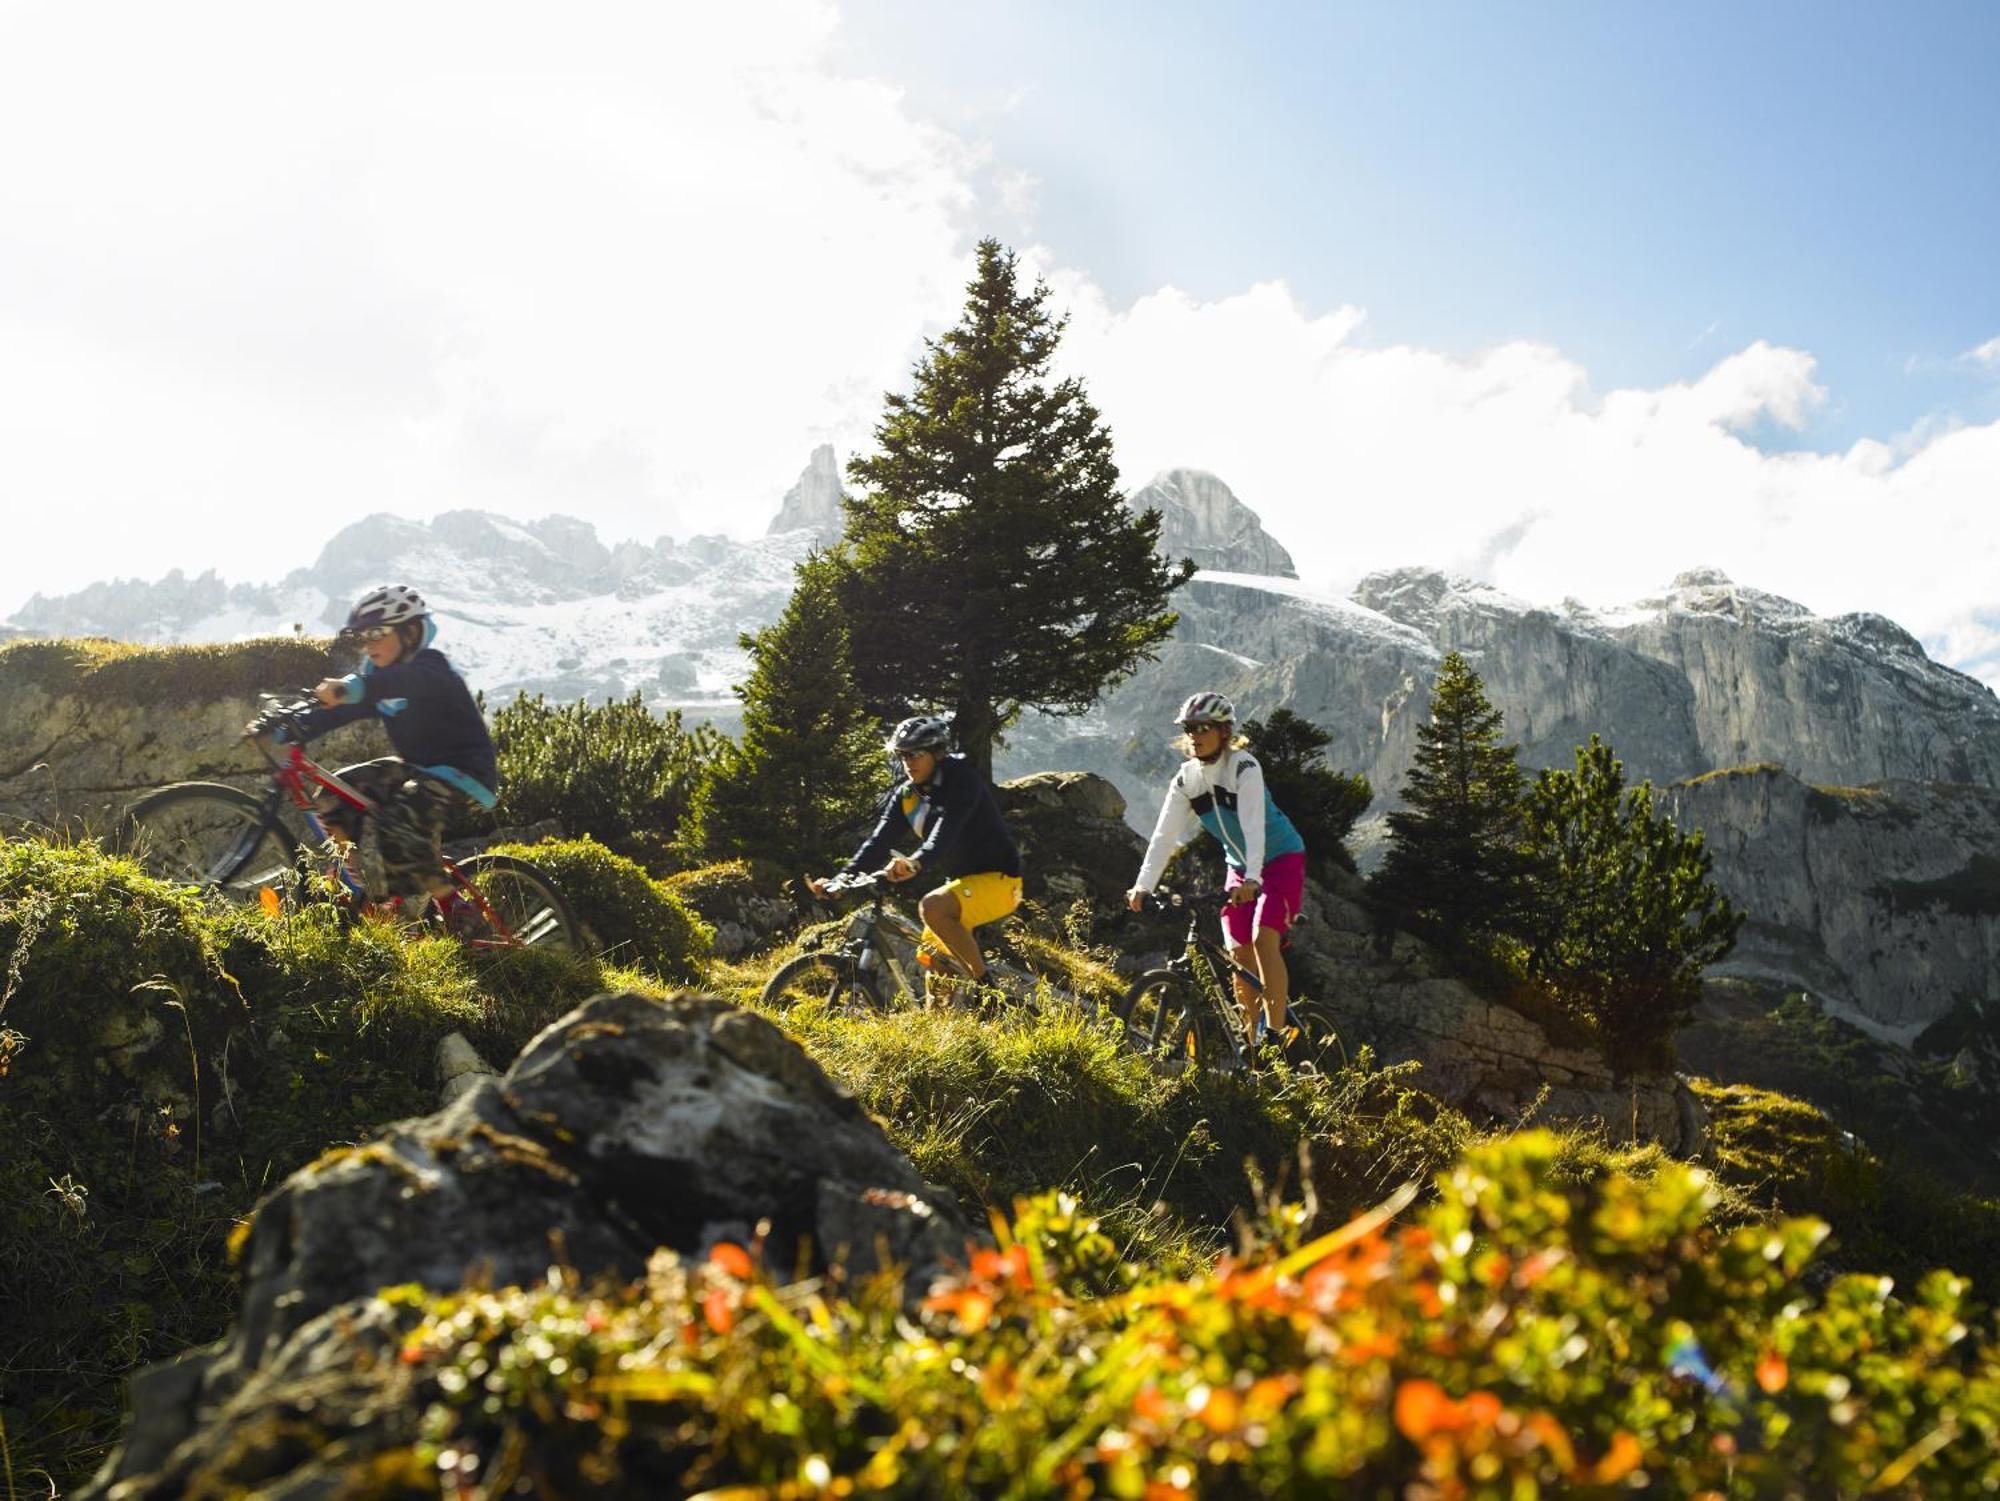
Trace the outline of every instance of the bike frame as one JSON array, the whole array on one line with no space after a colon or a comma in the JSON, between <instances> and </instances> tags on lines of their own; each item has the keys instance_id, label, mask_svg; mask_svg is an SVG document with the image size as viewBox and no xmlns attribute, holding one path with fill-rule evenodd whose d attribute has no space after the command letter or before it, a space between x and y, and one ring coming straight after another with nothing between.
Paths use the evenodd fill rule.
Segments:
<instances>
[{"instance_id":1,"label":"bike frame","mask_svg":"<svg viewBox=\"0 0 2000 1501\"><path fill-rule=\"evenodd\" d=\"M242 861L247 861L267 831L284 832L277 813L287 794L295 807L302 813L315 840L323 847L333 845L336 835L320 817L309 783L321 787L365 817L377 816L379 805L307 756L300 744L286 744L284 759L273 756L260 740L257 744L272 768L275 786L262 823L247 842ZM452 859L439 855L444 871L452 882L458 900L471 902L500 939L500 943L474 939L469 946L512 947L519 940ZM332 859L328 862L360 911L384 907L392 911L401 911L404 899L392 896L384 903L372 903L363 883L352 868L350 858ZM229 876L241 870L241 861Z\"/></svg>"},{"instance_id":2,"label":"bike frame","mask_svg":"<svg viewBox=\"0 0 2000 1501\"><path fill-rule=\"evenodd\" d=\"M863 972L873 972L876 967L868 962L873 955L894 979L904 1000L920 999L924 992L920 981L914 984L896 956L893 946L879 941L879 935L890 923L890 909L887 903L887 891L878 883L869 883L870 902L866 924L858 935L853 932L853 918L849 918L849 934L842 946L842 956Z\"/></svg>"},{"instance_id":3,"label":"bike frame","mask_svg":"<svg viewBox=\"0 0 2000 1501\"><path fill-rule=\"evenodd\" d=\"M1219 942L1207 935L1203 927L1204 918L1218 901L1227 901L1227 894L1196 893L1164 896L1153 894L1151 900L1163 910L1187 910L1188 925L1181 951L1166 961L1165 969L1184 978L1204 1001L1213 1021L1221 1023L1230 1046L1239 1059L1249 1058L1253 1044L1252 1024L1245 1015L1231 982L1240 979L1253 994L1261 995L1264 987L1258 974L1237 962Z\"/></svg>"}]
</instances>

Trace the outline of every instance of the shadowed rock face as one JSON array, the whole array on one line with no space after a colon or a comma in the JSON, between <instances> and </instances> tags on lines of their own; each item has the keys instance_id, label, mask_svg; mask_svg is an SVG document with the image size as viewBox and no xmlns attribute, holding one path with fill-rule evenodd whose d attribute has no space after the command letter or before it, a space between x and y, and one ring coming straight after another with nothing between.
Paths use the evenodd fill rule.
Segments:
<instances>
[{"instance_id":1,"label":"shadowed rock face","mask_svg":"<svg viewBox=\"0 0 2000 1501\"><path fill-rule=\"evenodd\" d=\"M1961 1003L1989 1008L2000 1003L2000 791L1963 784L1886 781L1869 785L1816 787L1773 765L1714 774L1666 790L1665 806L1682 826L1702 828L1722 890L1750 915L1735 952L1717 973L1784 982L1850 1008L1879 1034L1905 1041Z\"/></svg>"},{"instance_id":2,"label":"shadowed rock face","mask_svg":"<svg viewBox=\"0 0 2000 1501\"><path fill-rule=\"evenodd\" d=\"M917 1292L966 1251L969 1233L954 1204L932 1191L859 1106L768 1021L713 998L686 996L665 1003L630 994L598 996L543 1032L504 1075L481 1083L439 1114L399 1124L362 1149L329 1155L291 1178L260 1207L246 1253L242 1307L236 1331L219 1345L135 1377L127 1441L89 1495L180 1496L190 1477L218 1459L303 1376L339 1363L342 1340L367 1339L373 1293L404 1282L447 1291L480 1274L496 1285L535 1283L559 1257L580 1274L638 1278L659 1246L697 1257L720 1240L747 1243L765 1222L770 1264L822 1268L835 1260L863 1276L886 1263L905 1266Z\"/></svg>"}]
</instances>

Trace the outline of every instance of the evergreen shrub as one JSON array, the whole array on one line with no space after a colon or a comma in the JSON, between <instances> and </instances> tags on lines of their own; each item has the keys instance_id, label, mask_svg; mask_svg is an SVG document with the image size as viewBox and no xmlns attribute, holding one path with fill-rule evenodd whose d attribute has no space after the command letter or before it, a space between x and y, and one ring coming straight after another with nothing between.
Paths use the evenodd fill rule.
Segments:
<instances>
[{"instance_id":1,"label":"evergreen shrub","mask_svg":"<svg viewBox=\"0 0 2000 1501\"><path fill-rule=\"evenodd\" d=\"M502 782L498 815L504 826L521 826L553 821L570 837L589 835L614 846L631 837L662 844L672 842L700 781L726 741L706 723L687 729L677 709L655 716L636 693L628 699L597 705L582 701L560 706L524 693L492 716L492 728Z\"/></svg>"},{"instance_id":2,"label":"evergreen shrub","mask_svg":"<svg viewBox=\"0 0 2000 1501\"><path fill-rule=\"evenodd\" d=\"M1278 708L1264 721L1250 720L1242 727L1264 772L1267 791L1298 829L1311 859L1354 872L1355 862L1345 843L1355 823L1371 802L1374 793L1365 775L1339 772L1327 764L1325 752L1332 739L1330 732L1286 708Z\"/></svg>"},{"instance_id":3,"label":"evergreen shrub","mask_svg":"<svg viewBox=\"0 0 2000 1501\"><path fill-rule=\"evenodd\" d=\"M576 916L589 930L601 955L614 963L639 967L664 980L691 985L703 979L714 936L713 929L670 889L631 860L591 838L496 846L496 851L527 859L546 872L568 899Z\"/></svg>"}]
</instances>

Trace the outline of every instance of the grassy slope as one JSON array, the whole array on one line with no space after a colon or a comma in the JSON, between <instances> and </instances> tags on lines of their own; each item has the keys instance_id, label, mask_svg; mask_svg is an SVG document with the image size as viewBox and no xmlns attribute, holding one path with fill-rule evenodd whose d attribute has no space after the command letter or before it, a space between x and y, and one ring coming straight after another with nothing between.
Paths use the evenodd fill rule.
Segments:
<instances>
[{"instance_id":1,"label":"grassy slope","mask_svg":"<svg viewBox=\"0 0 2000 1501\"><path fill-rule=\"evenodd\" d=\"M474 969L454 946L370 924L348 932L317 912L273 920L258 913L216 913L90 850L0 842L0 1203L0 1263L9 1270L0 1322L21 1335L0 1371L16 1473L39 1467L69 1483L93 1465L111 1435L121 1372L219 1334L232 1306L226 1240L263 1188L324 1150L433 1105L430 1055L445 1031L463 1030L496 1062L574 1001L607 984L662 987L647 976L528 955ZM1426 1180L1477 1140L1470 1125L1420 1092L1421 1079L1375 1068L1364 1053L1323 1073L1276 1075L1262 1084L1157 1075L1068 1013L1034 1023L945 1012L860 1021L797 1013L786 1022L825 1068L859 1095L927 1174L971 1202L1003 1205L1044 1188L1070 1187L1111 1232L1119 1252L1185 1274L1232 1240L1231 1221L1273 1223L1280 1198L1308 1198L1299 1227L1336 1225L1409 1179ZM1841 1215L1872 1212L1883 1199L1829 1193L1825 1141L1778 1138L1751 1151L1748 1133L1726 1137L1721 1175L1785 1207L1806 1198ZM1551 1171L1574 1185L1658 1169L1659 1157L1571 1135L1555 1142ZM776 957L711 971L716 989L750 1002ZM142 1084L92 1063L108 1042L157 1037L132 1053ZM1752 1218L1760 1201L1736 1191L1714 1202L1714 1223ZM1847 1238L1860 1250L1894 1245L1857 1230Z\"/></svg>"}]
</instances>

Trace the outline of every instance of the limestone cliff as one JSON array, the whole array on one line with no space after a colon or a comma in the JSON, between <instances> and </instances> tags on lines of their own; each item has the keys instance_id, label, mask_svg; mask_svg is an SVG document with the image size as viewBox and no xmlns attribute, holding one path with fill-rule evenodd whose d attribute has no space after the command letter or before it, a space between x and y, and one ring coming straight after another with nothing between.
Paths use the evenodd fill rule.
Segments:
<instances>
[{"instance_id":1,"label":"limestone cliff","mask_svg":"<svg viewBox=\"0 0 2000 1501\"><path fill-rule=\"evenodd\" d=\"M1965 784L1895 781L1859 786L1815 786L1782 768L1767 765L1711 774L1668 788L1664 804L1679 823L1704 829L1719 884L1749 916L1736 951L1718 972L1800 985L1879 1035L1905 1042L1958 1005L2000 1005L2000 791Z\"/></svg>"}]
</instances>

